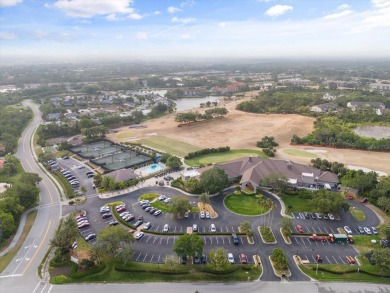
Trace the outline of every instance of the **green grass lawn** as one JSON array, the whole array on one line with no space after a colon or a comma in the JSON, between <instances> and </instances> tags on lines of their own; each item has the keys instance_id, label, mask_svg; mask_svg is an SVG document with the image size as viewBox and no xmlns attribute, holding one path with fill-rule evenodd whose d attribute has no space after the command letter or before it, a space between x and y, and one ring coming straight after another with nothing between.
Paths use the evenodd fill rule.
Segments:
<instances>
[{"instance_id":1,"label":"green grass lawn","mask_svg":"<svg viewBox=\"0 0 390 293\"><path fill-rule=\"evenodd\" d=\"M123 140L134 137L135 136L131 133L119 133L121 134L117 134L116 137L118 139Z\"/></svg>"},{"instance_id":2,"label":"green grass lawn","mask_svg":"<svg viewBox=\"0 0 390 293\"><path fill-rule=\"evenodd\" d=\"M309 201L310 200L301 198L297 195L289 195L283 194L282 193L281 198L285 204L287 211L285 212L314 212L314 211L309 203Z\"/></svg>"},{"instance_id":3,"label":"green grass lawn","mask_svg":"<svg viewBox=\"0 0 390 293\"><path fill-rule=\"evenodd\" d=\"M197 157L192 159L186 160L185 161L186 164L192 166L206 165L212 163L222 163L233 160L252 155L253 156L259 156L263 158L267 157L262 151L245 149L240 149L238 150L231 150L227 152L209 154Z\"/></svg>"},{"instance_id":4,"label":"green grass lawn","mask_svg":"<svg viewBox=\"0 0 390 293\"><path fill-rule=\"evenodd\" d=\"M158 194L154 193L145 193L147 194L143 194L139 197L139 201L143 200L147 200L151 201L155 199L156 197L157 199Z\"/></svg>"},{"instance_id":5,"label":"green grass lawn","mask_svg":"<svg viewBox=\"0 0 390 293\"><path fill-rule=\"evenodd\" d=\"M28 214L26 219L26 223L24 227L20 238L15 247L9 252L0 258L0 272L2 272L8 265L10 263L21 247L27 236L30 231L31 228L35 221L37 215L37 211L35 210Z\"/></svg>"},{"instance_id":6,"label":"green grass lawn","mask_svg":"<svg viewBox=\"0 0 390 293\"><path fill-rule=\"evenodd\" d=\"M285 149L282 151L289 155L294 156L304 157L311 158L317 158L317 155L314 154L306 151L295 149Z\"/></svg>"},{"instance_id":7,"label":"green grass lawn","mask_svg":"<svg viewBox=\"0 0 390 293\"><path fill-rule=\"evenodd\" d=\"M349 210L349 211L352 215L355 220L359 222L361 222L365 220L365 213L360 209L353 207L352 206Z\"/></svg>"},{"instance_id":8,"label":"green grass lawn","mask_svg":"<svg viewBox=\"0 0 390 293\"><path fill-rule=\"evenodd\" d=\"M180 141L172 139L162 136L156 136L140 140L140 143L147 146L158 149L165 152L178 156L183 157L188 154L188 153L193 152L200 150L200 148Z\"/></svg>"},{"instance_id":9,"label":"green grass lawn","mask_svg":"<svg viewBox=\"0 0 390 293\"><path fill-rule=\"evenodd\" d=\"M244 215L260 215L268 211L267 207L261 206L258 202L258 197L254 196L243 195L239 193L233 193L225 198L224 201L226 208L236 213Z\"/></svg>"}]
</instances>

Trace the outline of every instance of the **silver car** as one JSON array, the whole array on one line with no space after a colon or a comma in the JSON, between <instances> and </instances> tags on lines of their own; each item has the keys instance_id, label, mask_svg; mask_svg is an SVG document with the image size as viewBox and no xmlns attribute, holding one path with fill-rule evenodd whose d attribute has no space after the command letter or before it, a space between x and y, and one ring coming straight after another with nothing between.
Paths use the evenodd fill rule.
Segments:
<instances>
[{"instance_id":1,"label":"silver car","mask_svg":"<svg viewBox=\"0 0 390 293\"><path fill-rule=\"evenodd\" d=\"M347 226L344 226L344 228L345 232L349 235L352 235L353 233L351 229Z\"/></svg>"}]
</instances>

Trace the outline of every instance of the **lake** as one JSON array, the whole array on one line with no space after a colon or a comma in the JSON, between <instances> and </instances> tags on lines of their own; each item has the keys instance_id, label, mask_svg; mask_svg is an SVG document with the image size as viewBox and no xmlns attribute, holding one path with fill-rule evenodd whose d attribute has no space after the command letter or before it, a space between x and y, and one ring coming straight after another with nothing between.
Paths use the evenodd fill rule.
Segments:
<instances>
[{"instance_id":1,"label":"lake","mask_svg":"<svg viewBox=\"0 0 390 293\"><path fill-rule=\"evenodd\" d=\"M354 131L357 135L365 137L376 138L374 139L390 138L390 127L382 126L361 126L363 127L358 127L354 129Z\"/></svg>"},{"instance_id":2,"label":"lake","mask_svg":"<svg viewBox=\"0 0 390 293\"><path fill-rule=\"evenodd\" d=\"M176 110L179 111L190 110L195 108L199 108L201 103L205 103L208 101L213 102L217 102L219 101L219 97L211 96L206 96L208 97L196 98L182 98L175 101L176 105Z\"/></svg>"}]
</instances>

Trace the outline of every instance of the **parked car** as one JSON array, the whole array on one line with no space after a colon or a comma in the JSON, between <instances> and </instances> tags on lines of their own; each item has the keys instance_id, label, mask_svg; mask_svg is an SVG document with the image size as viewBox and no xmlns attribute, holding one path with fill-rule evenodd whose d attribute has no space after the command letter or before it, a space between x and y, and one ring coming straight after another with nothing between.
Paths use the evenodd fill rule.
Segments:
<instances>
[{"instance_id":1,"label":"parked car","mask_svg":"<svg viewBox=\"0 0 390 293\"><path fill-rule=\"evenodd\" d=\"M198 253L196 251L194 255L193 262L195 264L200 264L200 258Z\"/></svg>"},{"instance_id":2,"label":"parked car","mask_svg":"<svg viewBox=\"0 0 390 293\"><path fill-rule=\"evenodd\" d=\"M135 238L136 240L140 240L144 235L144 232L140 232L136 234L135 233Z\"/></svg>"},{"instance_id":3,"label":"parked car","mask_svg":"<svg viewBox=\"0 0 390 293\"><path fill-rule=\"evenodd\" d=\"M210 219L210 214L211 213L207 212L206 211L205 216L207 219Z\"/></svg>"},{"instance_id":4,"label":"parked car","mask_svg":"<svg viewBox=\"0 0 390 293\"><path fill-rule=\"evenodd\" d=\"M235 262L234 257L232 253L228 253L228 261L232 264L236 263Z\"/></svg>"},{"instance_id":5,"label":"parked car","mask_svg":"<svg viewBox=\"0 0 390 293\"><path fill-rule=\"evenodd\" d=\"M235 245L239 245L239 239L235 233L232 234L233 244Z\"/></svg>"},{"instance_id":6,"label":"parked car","mask_svg":"<svg viewBox=\"0 0 390 293\"><path fill-rule=\"evenodd\" d=\"M154 212L154 216L158 216L163 212L160 210L158 210Z\"/></svg>"},{"instance_id":7,"label":"parked car","mask_svg":"<svg viewBox=\"0 0 390 293\"><path fill-rule=\"evenodd\" d=\"M164 199L163 202L168 204L170 202L171 198L167 197L169 198Z\"/></svg>"},{"instance_id":8,"label":"parked car","mask_svg":"<svg viewBox=\"0 0 390 293\"><path fill-rule=\"evenodd\" d=\"M104 206L100 208L100 213L104 213L111 210L110 209L108 206Z\"/></svg>"},{"instance_id":9,"label":"parked car","mask_svg":"<svg viewBox=\"0 0 390 293\"><path fill-rule=\"evenodd\" d=\"M249 263L248 262L248 260L247 255L243 254L241 254L239 255L240 263L245 264Z\"/></svg>"},{"instance_id":10,"label":"parked car","mask_svg":"<svg viewBox=\"0 0 390 293\"><path fill-rule=\"evenodd\" d=\"M206 262L207 264L207 254L202 254L201 259L201 263L205 264Z\"/></svg>"},{"instance_id":11,"label":"parked car","mask_svg":"<svg viewBox=\"0 0 390 293\"><path fill-rule=\"evenodd\" d=\"M168 232L169 230L169 225L167 224L165 224L163 228L163 232Z\"/></svg>"},{"instance_id":12,"label":"parked car","mask_svg":"<svg viewBox=\"0 0 390 293\"><path fill-rule=\"evenodd\" d=\"M131 214L127 215L124 219L125 221L129 222L135 219L135 216Z\"/></svg>"},{"instance_id":13,"label":"parked car","mask_svg":"<svg viewBox=\"0 0 390 293\"><path fill-rule=\"evenodd\" d=\"M144 225L143 229L148 230L151 228L151 224L152 223L148 222Z\"/></svg>"},{"instance_id":14,"label":"parked car","mask_svg":"<svg viewBox=\"0 0 390 293\"><path fill-rule=\"evenodd\" d=\"M157 210L154 208L150 209L149 212L151 214L155 214L153 213Z\"/></svg>"},{"instance_id":15,"label":"parked car","mask_svg":"<svg viewBox=\"0 0 390 293\"><path fill-rule=\"evenodd\" d=\"M134 224L135 227L139 227L143 222L143 220L137 220Z\"/></svg>"},{"instance_id":16,"label":"parked car","mask_svg":"<svg viewBox=\"0 0 390 293\"><path fill-rule=\"evenodd\" d=\"M370 228L366 227L362 228L364 229L364 231L367 235L371 235L372 234L372 230L371 232Z\"/></svg>"},{"instance_id":17,"label":"parked car","mask_svg":"<svg viewBox=\"0 0 390 293\"><path fill-rule=\"evenodd\" d=\"M194 232L198 232L198 228L197 224L193 224L192 231Z\"/></svg>"},{"instance_id":18,"label":"parked car","mask_svg":"<svg viewBox=\"0 0 390 293\"><path fill-rule=\"evenodd\" d=\"M322 219L322 214L320 213L315 213L315 215L317 218L318 219Z\"/></svg>"},{"instance_id":19,"label":"parked car","mask_svg":"<svg viewBox=\"0 0 390 293\"><path fill-rule=\"evenodd\" d=\"M106 214L102 214L102 218L105 219L112 217L112 214L110 213L104 213Z\"/></svg>"},{"instance_id":20,"label":"parked car","mask_svg":"<svg viewBox=\"0 0 390 293\"><path fill-rule=\"evenodd\" d=\"M357 230L358 230L360 234L365 234L365 230L362 228L364 227L358 226Z\"/></svg>"},{"instance_id":21,"label":"parked car","mask_svg":"<svg viewBox=\"0 0 390 293\"><path fill-rule=\"evenodd\" d=\"M166 199L167 197L165 195L161 195L158 197L158 201L159 199L161 201Z\"/></svg>"},{"instance_id":22,"label":"parked car","mask_svg":"<svg viewBox=\"0 0 390 293\"><path fill-rule=\"evenodd\" d=\"M84 228L89 227L90 224L87 222L88 223L83 223L78 225L78 229L80 229Z\"/></svg>"},{"instance_id":23,"label":"parked car","mask_svg":"<svg viewBox=\"0 0 390 293\"><path fill-rule=\"evenodd\" d=\"M62 159L65 160L69 159L69 156L63 156Z\"/></svg>"},{"instance_id":24,"label":"parked car","mask_svg":"<svg viewBox=\"0 0 390 293\"><path fill-rule=\"evenodd\" d=\"M200 214L200 218L204 219L205 217L205 212L201 211Z\"/></svg>"},{"instance_id":25,"label":"parked car","mask_svg":"<svg viewBox=\"0 0 390 293\"><path fill-rule=\"evenodd\" d=\"M216 232L216 228L215 224L211 224L210 228L210 232Z\"/></svg>"},{"instance_id":26,"label":"parked car","mask_svg":"<svg viewBox=\"0 0 390 293\"><path fill-rule=\"evenodd\" d=\"M130 215L130 212L126 211L123 212L119 214L120 218L121 216L122 218L127 216Z\"/></svg>"},{"instance_id":27,"label":"parked car","mask_svg":"<svg viewBox=\"0 0 390 293\"><path fill-rule=\"evenodd\" d=\"M124 207L126 207L126 204L124 203L119 205L118 205L115 207L116 209Z\"/></svg>"},{"instance_id":28,"label":"parked car","mask_svg":"<svg viewBox=\"0 0 390 293\"><path fill-rule=\"evenodd\" d=\"M304 231L301 225L296 225L296 229L298 233L304 233Z\"/></svg>"},{"instance_id":29,"label":"parked car","mask_svg":"<svg viewBox=\"0 0 390 293\"><path fill-rule=\"evenodd\" d=\"M143 204L145 205L141 205L141 208L145 210L146 208L151 207L150 204Z\"/></svg>"},{"instance_id":30,"label":"parked car","mask_svg":"<svg viewBox=\"0 0 390 293\"><path fill-rule=\"evenodd\" d=\"M92 239L96 238L96 234L92 233L90 234L88 234L85 238L86 241L92 240Z\"/></svg>"},{"instance_id":31,"label":"parked car","mask_svg":"<svg viewBox=\"0 0 390 293\"><path fill-rule=\"evenodd\" d=\"M379 234L378 233L377 229L375 227L371 227L372 233L375 235Z\"/></svg>"},{"instance_id":32,"label":"parked car","mask_svg":"<svg viewBox=\"0 0 390 293\"><path fill-rule=\"evenodd\" d=\"M114 220L115 221L111 221L107 224L110 226L115 226L119 224L118 221Z\"/></svg>"},{"instance_id":33,"label":"parked car","mask_svg":"<svg viewBox=\"0 0 390 293\"><path fill-rule=\"evenodd\" d=\"M323 214L323 218L324 220L328 220L329 218L328 214Z\"/></svg>"},{"instance_id":34,"label":"parked car","mask_svg":"<svg viewBox=\"0 0 390 293\"><path fill-rule=\"evenodd\" d=\"M333 214L329 213L328 216L330 220L335 220L335 218Z\"/></svg>"},{"instance_id":35,"label":"parked car","mask_svg":"<svg viewBox=\"0 0 390 293\"><path fill-rule=\"evenodd\" d=\"M145 212L148 212L153 208L150 206L145 208Z\"/></svg>"},{"instance_id":36,"label":"parked car","mask_svg":"<svg viewBox=\"0 0 390 293\"><path fill-rule=\"evenodd\" d=\"M368 202L368 199L367 198L363 198L359 200L361 202L359 203L364 203Z\"/></svg>"},{"instance_id":37,"label":"parked car","mask_svg":"<svg viewBox=\"0 0 390 293\"><path fill-rule=\"evenodd\" d=\"M119 213L127 210L126 209L125 207L120 207L115 210Z\"/></svg>"},{"instance_id":38,"label":"parked car","mask_svg":"<svg viewBox=\"0 0 390 293\"><path fill-rule=\"evenodd\" d=\"M316 220L317 218L315 214L313 213L309 213L311 219Z\"/></svg>"},{"instance_id":39,"label":"parked car","mask_svg":"<svg viewBox=\"0 0 390 293\"><path fill-rule=\"evenodd\" d=\"M344 226L344 228L345 232L349 235L352 235L353 233L351 229L347 226Z\"/></svg>"},{"instance_id":40,"label":"parked car","mask_svg":"<svg viewBox=\"0 0 390 293\"><path fill-rule=\"evenodd\" d=\"M180 263L183 264L187 264L187 257L184 255L180 257Z\"/></svg>"},{"instance_id":41,"label":"parked car","mask_svg":"<svg viewBox=\"0 0 390 293\"><path fill-rule=\"evenodd\" d=\"M310 217L309 213L308 212L304 212L303 214L306 219L309 219Z\"/></svg>"},{"instance_id":42,"label":"parked car","mask_svg":"<svg viewBox=\"0 0 390 293\"><path fill-rule=\"evenodd\" d=\"M143 204L149 203L149 200L141 200L140 202L141 206Z\"/></svg>"},{"instance_id":43,"label":"parked car","mask_svg":"<svg viewBox=\"0 0 390 293\"><path fill-rule=\"evenodd\" d=\"M188 211L184 213L184 218L189 218L189 212Z\"/></svg>"}]
</instances>

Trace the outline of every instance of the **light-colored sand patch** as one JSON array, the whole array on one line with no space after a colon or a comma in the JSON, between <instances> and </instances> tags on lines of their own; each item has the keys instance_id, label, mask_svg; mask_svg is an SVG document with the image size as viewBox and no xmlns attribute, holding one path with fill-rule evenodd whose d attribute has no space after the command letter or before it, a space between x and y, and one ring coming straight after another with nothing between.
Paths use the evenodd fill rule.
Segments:
<instances>
[{"instance_id":1,"label":"light-colored sand patch","mask_svg":"<svg viewBox=\"0 0 390 293\"><path fill-rule=\"evenodd\" d=\"M145 136L157 136L158 135L157 132L153 132L155 133L146 133Z\"/></svg>"},{"instance_id":2,"label":"light-colored sand patch","mask_svg":"<svg viewBox=\"0 0 390 293\"><path fill-rule=\"evenodd\" d=\"M320 154L323 153L327 153L327 150L323 150L309 149L305 149L305 151L312 153L313 153L317 154L316 153Z\"/></svg>"},{"instance_id":3,"label":"light-colored sand patch","mask_svg":"<svg viewBox=\"0 0 390 293\"><path fill-rule=\"evenodd\" d=\"M354 170L361 170L366 173L371 172L375 172L380 176L387 176L387 173L381 171L373 170L369 168L359 166L351 165L347 165L348 168Z\"/></svg>"},{"instance_id":4,"label":"light-colored sand patch","mask_svg":"<svg viewBox=\"0 0 390 293\"><path fill-rule=\"evenodd\" d=\"M0 183L0 193L2 193L8 189L8 188L12 187L12 185L8 183Z\"/></svg>"}]
</instances>

